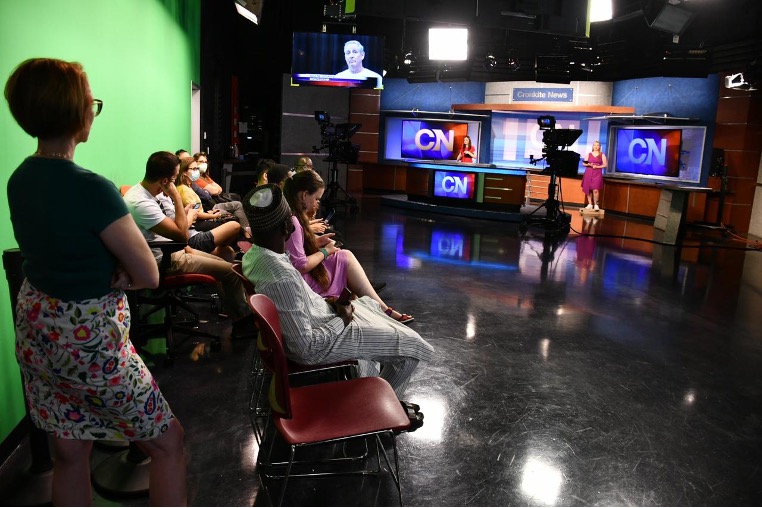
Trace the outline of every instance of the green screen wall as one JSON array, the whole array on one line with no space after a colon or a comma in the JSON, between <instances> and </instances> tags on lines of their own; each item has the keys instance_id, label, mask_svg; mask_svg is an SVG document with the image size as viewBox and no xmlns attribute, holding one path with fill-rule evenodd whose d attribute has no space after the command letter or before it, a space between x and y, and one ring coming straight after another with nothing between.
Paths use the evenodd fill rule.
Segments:
<instances>
[{"instance_id":1,"label":"green screen wall","mask_svg":"<svg viewBox=\"0 0 762 508\"><path fill-rule=\"evenodd\" d=\"M80 62L87 73L94 97L104 101L103 112L94 122L89 141L77 148L75 161L84 167L103 175L118 185L137 183L142 177L147 157L154 151L190 148L191 82L199 83L199 50L200 0L1 0L0 5L0 84L2 88L13 69L23 60L34 57L50 57ZM20 376L14 353L14 336L9 292L4 273L0 279L0 442L4 441L24 416ZM2 159L0 170L0 250L17 247L10 224L6 187L11 172L26 157L36 150L36 141L25 134L14 121L3 97L0 101L0 152ZM85 203L62 202L60 210L61 215L92 212ZM34 199L34 189L28 189L29 199ZM39 185L54 185L54 182L39 182ZM55 246L51 246L51 255L55 255Z\"/></svg>"}]
</instances>

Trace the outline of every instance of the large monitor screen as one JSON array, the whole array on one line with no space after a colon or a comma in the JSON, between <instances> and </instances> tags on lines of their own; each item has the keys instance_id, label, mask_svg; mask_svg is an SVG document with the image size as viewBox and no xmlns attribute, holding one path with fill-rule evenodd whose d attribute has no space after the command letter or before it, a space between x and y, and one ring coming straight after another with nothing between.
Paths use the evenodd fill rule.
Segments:
<instances>
[{"instance_id":1,"label":"large monitor screen","mask_svg":"<svg viewBox=\"0 0 762 508\"><path fill-rule=\"evenodd\" d=\"M466 135L470 137L473 145L476 149L476 157L474 162L484 162L479 150L480 140L481 121L472 119L476 115L456 115L452 118L443 119L431 117L421 118L387 115L384 120L383 147L383 159L389 160L420 161L456 161L457 157Z\"/></svg>"},{"instance_id":2,"label":"large monitor screen","mask_svg":"<svg viewBox=\"0 0 762 508\"><path fill-rule=\"evenodd\" d=\"M402 139L401 154L403 158L434 160L456 160L457 152L462 144L465 137L468 133L468 123L417 120L402 120Z\"/></svg>"},{"instance_id":3,"label":"large monitor screen","mask_svg":"<svg viewBox=\"0 0 762 508\"><path fill-rule=\"evenodd\" d=\"M605 172L610 174L648 179L694 183L700 182L701 177L707 127L703 126L675 125L665 126L635 125L613 125L608 137L611 143L608 151L608 166Z\"/></svg>"},{"instance_id":4,"label":"large monitor screen","mask_svg":"<svg viewBox=\"0 0 762 508\"><path fill-rule=\"evenodd\" d=\"M622 173L675 178L679 177L682 131L678 129L665 128L659 129L618 129L616 137L616 171Z\"/></svg>"},{"instance_id":5,"label":"large monitor screen","mask_svg":"<svg viewBox=\"0 0 762 508\"><path fill-rule=\"evenodd\" d=\"M380 36L295 32L293 36L292 57L292 85L326 86L352 88L383 88L384 37Z\"/></svg>"}]
</instances>

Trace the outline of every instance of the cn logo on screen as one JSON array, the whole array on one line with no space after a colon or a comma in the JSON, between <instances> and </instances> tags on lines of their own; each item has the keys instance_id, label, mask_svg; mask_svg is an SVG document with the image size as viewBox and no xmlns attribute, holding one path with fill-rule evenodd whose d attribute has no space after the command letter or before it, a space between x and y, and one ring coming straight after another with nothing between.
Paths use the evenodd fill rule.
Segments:
<instances>
[{"instance_id":1,"label":"cn logo on screen","mask_svg":"<svg viewBox=\"0 0 762 508\"><path fill-rule=\"evenodd\" d=\"M679 163L681 144L681 129L620 129L617 133L617 164L616 171L621 172L658 176L679 177Z\"/></svg>"},{"instance_id":2,"label":"cn logo on screen","mask_svg":"<svg viewBox=\"0 0 762 508\"><path fill-rule=\"evenodd\" d=\"M402 138L401 157L408 158L439 160L455 159L457 155L455 147L460 145L463 139L468 133L468 124L464 123L410 120L405 120L402 124Z\"/></svg>"},{"instance_id":3,"label":"cn logo on screen","mask_svg":"<svg viewBox=\"0 0 762 508\"><path fill-rule=\"evenodd\" d=\"M434 178L434 196L461 199L470 199L474 197L475 183L475 173L469 173L442 171L435 171Z\"/></svg>"}]
</instances>

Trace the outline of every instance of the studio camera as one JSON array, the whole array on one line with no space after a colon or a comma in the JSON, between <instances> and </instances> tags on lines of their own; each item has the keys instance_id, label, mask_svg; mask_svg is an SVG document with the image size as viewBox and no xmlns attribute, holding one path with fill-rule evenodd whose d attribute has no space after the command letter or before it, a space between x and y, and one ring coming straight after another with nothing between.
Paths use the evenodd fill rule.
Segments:
<instances>
[{"instance_id":1,"label":"studio camera","mask_svg":"<svg viewBox=\"0 0 762 508\"><path fill-rule=\"evenodd\" d=\"M543 133L543 141L542 158L536 159L530 154L530 163L534 165L543 160L547 160L547 167L541 172L562 176L577 176L580 154L567 149L581 136L583 131L579 129L555 129L556 121L552 115L538 116L537 122Z\"/></svg>"},{"instance_id":2,"label":"studio camera","mask_svg":"<svg viewBox=\"0 0 762 508\"><path fill-rule=\"evenodd\" d=\"M329 156L324 159L328 162L335 162L353 164L357 162L359 153L360 145L351 143L350 139L360 128L362 124L354 123L345 123L335 124L331 123L331 115L324 111L315 111L314 118L320 127L321 139L321 147L313 146L313 151L316 153L327 148Z\"/></svg>"}]
</instances>

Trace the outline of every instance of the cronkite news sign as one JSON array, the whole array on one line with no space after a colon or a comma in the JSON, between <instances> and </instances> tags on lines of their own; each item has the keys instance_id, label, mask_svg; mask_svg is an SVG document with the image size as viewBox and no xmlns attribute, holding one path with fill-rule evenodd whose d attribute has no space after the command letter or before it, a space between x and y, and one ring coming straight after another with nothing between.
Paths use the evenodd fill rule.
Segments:
<instances>
[{"instance_id":1,"label":"cronkite news sign","mask_svg":"<svg viewBox=\"0 0 762 508\"><path fill-rule=\"evenodd\" d=\"M513 88L513 102L573 102L573 88Z\"/></svg>"}]
</instances>

